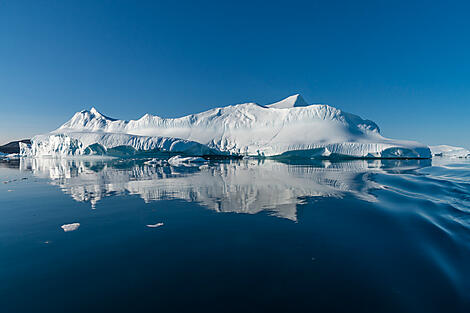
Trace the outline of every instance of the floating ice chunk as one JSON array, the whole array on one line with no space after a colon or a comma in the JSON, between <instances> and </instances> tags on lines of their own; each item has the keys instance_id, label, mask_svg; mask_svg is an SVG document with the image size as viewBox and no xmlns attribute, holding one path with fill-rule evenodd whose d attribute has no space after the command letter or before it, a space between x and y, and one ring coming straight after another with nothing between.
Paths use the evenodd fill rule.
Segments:
<instances>
[{"instance_id":1,"label":"floating ice chunk","mask_svg":"<svg viewBox=\"0 0 470 313\"><path fill-rule=\"evenodd\" d=\"M169 164L173 166L189 166L193 165L195 166L202 163L206 163L208 161L207 160L201 157L184 157L177 155L178 156L171 157L168 161Z\"/></svg>"},{"instance_id":2,"label":"floating ice chunk","mask_svg":"<svg viewBox=\"0 0 470 313\"><path fill-rule=\"evenodd\" d=\"M152 228L156 228L164 225L164 223L160 222L162 223L150 224L146 225L147 227Z\"/></svg>"},{"instance_id":3,"label":"floating ice chunk","mask_svg":"<svg viewBox=\"0 0 470 313\"><path fill-rule=\"evenodd\" d=\"M73 223L69 224L65 224L60 227L64 230L64 232L68 232L77 230L80 226L80 223Z\"/></svg>"}]
</instances>

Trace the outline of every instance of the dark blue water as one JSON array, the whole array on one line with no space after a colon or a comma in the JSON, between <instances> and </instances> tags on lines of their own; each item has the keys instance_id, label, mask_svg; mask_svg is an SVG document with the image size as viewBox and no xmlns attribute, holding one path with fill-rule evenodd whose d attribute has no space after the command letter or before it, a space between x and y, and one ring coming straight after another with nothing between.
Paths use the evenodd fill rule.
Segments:
<instances>
[{"instance_id":1,"label":"dark blue water","mask_svg":"<svg viewBox=\"0 0 470 313\"><path fill-rule=\"evenodd\" d=\"M323 162L307 164L256 160L211 164L199 167L176 167L147 165L137 160L115 160L111 161L24 159L19 163L0 163L0 312L17 312L470 312L470 161L360 161L337 163ZM63 231L61 225L80 223L75 230Z\"/></svg>"}]
</instances>

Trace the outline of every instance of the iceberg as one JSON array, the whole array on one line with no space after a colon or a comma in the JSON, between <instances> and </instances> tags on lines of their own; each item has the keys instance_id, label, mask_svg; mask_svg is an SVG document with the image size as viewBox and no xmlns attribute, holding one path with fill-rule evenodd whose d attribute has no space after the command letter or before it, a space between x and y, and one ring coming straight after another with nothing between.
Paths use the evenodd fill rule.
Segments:
<instances>
[{"instance_id":1,"label":"iceberg","mask_svg":"<svg viewBox=\"0 0 470 313\"><path fill-rule=\"evenodd\" d=\"M439 145L437 146L430 146L430 149L433 156L447 157L454 158L470 158L470 151L462 147L457 147L446 145Z\"/></svg>"},{"instance_id":2,"label":"iceberg","mask_svg":"<svg viewBox=\"0 0 470 313\"><path fill-rule=\"evenodd\" d=\"M246 103L216 108L207 111L178 118L164 118L147 114L140 119L127 121L110 118L100 113L94 108L76 113L69 121L50 133L33 137L30 144L20 143L21 154L32 156L50 156L55 157L89 155L134 155L142 153L168 153L168 157L178 154L189 156L224 155L267 157L295 157L324 159L341 158L431 158L431 153L428 147L417 142L388 139L381 135L379 127L373 122L325 104L307 104L300 95L294 95L273 104L261 105L254 103Z\"/></svg>"}]
</instances>

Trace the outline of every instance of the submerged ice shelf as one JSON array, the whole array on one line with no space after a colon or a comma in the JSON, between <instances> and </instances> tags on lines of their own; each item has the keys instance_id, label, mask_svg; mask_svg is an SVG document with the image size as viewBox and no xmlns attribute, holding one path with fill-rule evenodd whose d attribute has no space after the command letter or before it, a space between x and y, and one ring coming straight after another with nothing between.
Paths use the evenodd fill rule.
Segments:
<instances>
[{"instance_id":1,"label":"submerged ice shelf","mask_svg":"<svg viewBox=\"0 0 470 313\"><path fill-rule=\"evenodd\" d=\"M78 112L68 121L56 130L50 133L33 137L31 145L21 144L21 154L32 156L50 156L55 157L89 155L130 155L155 153L182 154L190 156L225 155L271 157L337 158L351 157L356 158L431 158L431 153L428 147L416 142L387 139L380 134L379 127L373 122L343 111L328 105L316 104L309 105L297 94L275 103L265 106L254 103L246 103L217 108L179 118L163 118L146 114L141 119L128 121L112 119L98 112L95 108Z\"/></svg>"}]
</instances>

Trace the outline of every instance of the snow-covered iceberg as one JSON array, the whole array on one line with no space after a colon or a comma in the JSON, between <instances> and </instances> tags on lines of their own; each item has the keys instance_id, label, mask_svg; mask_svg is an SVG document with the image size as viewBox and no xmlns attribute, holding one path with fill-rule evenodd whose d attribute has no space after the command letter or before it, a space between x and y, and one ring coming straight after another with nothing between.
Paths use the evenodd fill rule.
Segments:
<instances>
[{"instance_id":1,"label":"snow-covered iceberg","mask_svg":"<svg viewBox=\"0 0 470 313\"><path fill-rule=\"evenodd\" d=\"M433 156L437 156L455 158L470 158L470 151L462 147L457 147L446 145L439 145L437 146L430 146L431 151Z\"/></svg>"},{"instance_id":2,"label":"snow-covered iceberg","mask_svg":"<svg viewBox=\"0 0 470 313\"><path fill-rule=\"evenodd\" d=\"M196 156L211 154L226 154L268 157L274 156L320 158L350 157L365 158L431 158L431 153L428 147L416 142L395 140L384 138L380 133L379 127L373 122L330 106L319 104L308 105L299 94L266 106L253 103L246 103L217 108L179 118L164 118L147 114L137 120L126 121L113 119L105 116L93 108L76 113L70 120L51 133L34 137L31 145L21 144L22 155L43 156L68 156L119 153L134 153L138 151L168 152Z\"/></svg>"}]
</instances>

